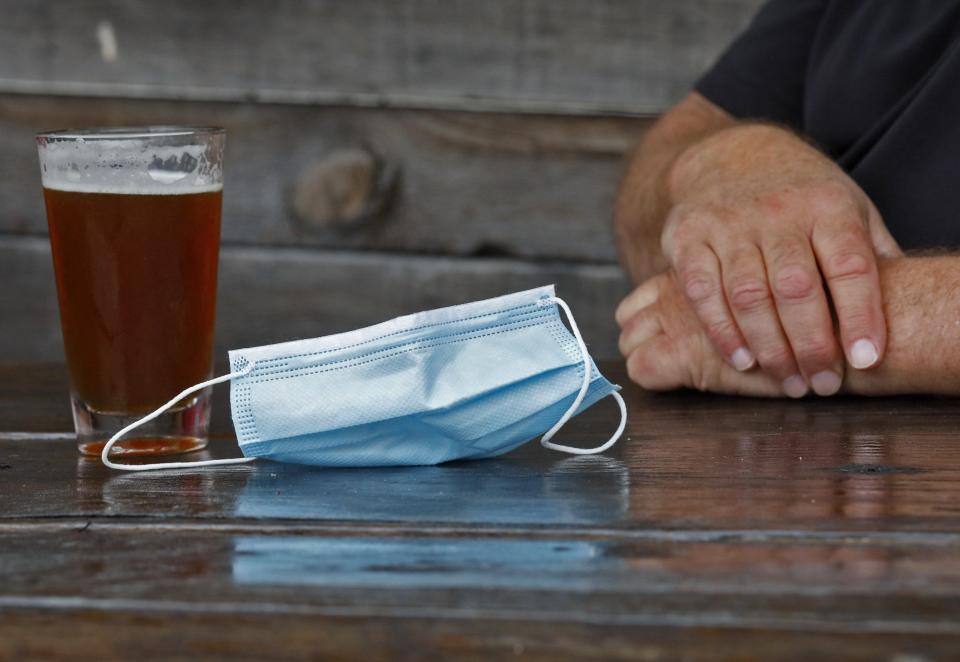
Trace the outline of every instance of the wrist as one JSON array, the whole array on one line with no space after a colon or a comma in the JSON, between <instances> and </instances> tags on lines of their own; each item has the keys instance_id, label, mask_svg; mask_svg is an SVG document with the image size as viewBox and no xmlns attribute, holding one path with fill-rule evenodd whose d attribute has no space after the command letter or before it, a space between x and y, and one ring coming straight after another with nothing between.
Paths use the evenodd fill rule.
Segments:
<instances>
[{"instance_id":1,"label":"wrist","mask_svg":"<svg viewBox=\"0 0 960 662\"><path fill-rule=\"evenodd\" d=\"M887 330L887 346L882 362L875 368L860 371L848 366L845 371L844 392L863 395L920 394L955 395L960 392L960 354L956 340L960 326L960 305L945 293L955 292L960 282L954 257L901 257L880 260L878 264Z\"/></svg>"},{"instance_id":2,"label":"wrist","mask_svg":"<svg viewBox=\"0 0 960 662\"><path fill-rule=\"evenodd\" d=\"M673 205L679 204L690 194L701 191L706 183L717 176L747 174L759 161L756 155L776 144L786 142L793 148L810 149L806 144L787 130L770 124L754 122L745 122L711 133L688 145L672 158L664 172L664 187Z\"/></svg>"}]
</instances>

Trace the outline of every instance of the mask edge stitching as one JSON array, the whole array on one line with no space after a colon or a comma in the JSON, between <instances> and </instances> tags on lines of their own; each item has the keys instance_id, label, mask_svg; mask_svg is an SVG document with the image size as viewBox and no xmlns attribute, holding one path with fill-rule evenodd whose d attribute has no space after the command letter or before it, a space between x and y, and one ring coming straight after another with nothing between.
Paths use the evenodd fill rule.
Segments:
<instances>
[{"instance_id":1,"label":"mask edge stitching","mask_svg":"<svg viewBox=\"0 0 960 662\"><path fill-rule=\"evenodd\" d=\"M383 348L369 354L339 360L326 363L296 367L274 367L273 370L261 372L253 382L266 381L262 378L274 375L279 375L286 372L294 372L358 361L403 348L415 347L424 340L413 340L404 343ZM465 331L458 333L429 339L425 342L458 338L465 340L469 337L484 337L475 335L485 331L509 326L515 328L526 328L517 325L549 318L551 315L539 312L535 315L523 318L519 316L512 320L505 321L493 326ZM437 345L418 345L425 348Z\"/></svg>"},{"instance_id":2,"label":"mask edge stitching","mask_svg":"<svg viewBox=\"0 0 960 662\"><path fill-rule=\"evenodd\" d=\"M288 369L270 374L278 376L261 379L251 380L252 383L262 383L327 372L332 372L371 363L404 353L404 351L393 351L403 346L398 346L372 354L367 357L357 357L360 359L367 358L356 363L350 362L359 360L355 359L326 364L328 366L339 366L307 372L298 372L301 370L308 369L315 366L310 366L306 368ZM422 345L417 349L429 349L435 347L462 342L469 340L503 334L512 331L539 326L539 324L534 323L520 326L513 325L498 331L477 334L477 330L470 332L447 337L444 342ZM375 358L368 358L385 351L394 352L385 356L379 356ZM508 325L498 325L494 328L506 327ZM350 365L338 365L338 363L351 363ZM545 319L551 315L543 315Z\"/></svg>"},{"instance_id":3,"label":"mask edge stitching","mask_svg":"<svg viewBox=\"0 0 960 662\"><path fill-rule=\"evenodd\" d=\"M256 365L266 365L274 362L309 356L316 356L346 349L351 349L397 335L413 331L463 322L506 313L512 313L518 310L538 306L537 302L532 303L464 318L431 324L426 324L392 332L357 343L327 350L297 354L258 361Z\"/></svg>"}]
</instances>

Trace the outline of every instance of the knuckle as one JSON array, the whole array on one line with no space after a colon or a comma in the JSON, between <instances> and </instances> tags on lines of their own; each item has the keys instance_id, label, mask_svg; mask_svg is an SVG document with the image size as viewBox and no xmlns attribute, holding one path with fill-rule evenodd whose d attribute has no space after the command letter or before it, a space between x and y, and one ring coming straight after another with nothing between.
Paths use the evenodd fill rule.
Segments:
<instances>
[{"instance_id":1,"label":"knuckle","mask_svg":"<svg viewBox=\"0 0 960 662\"><path fill-rule=\"evenodd\" d=\"M684 293L689 300L694 304L698 304L710 299L716 295L719 289L717 281L712 275L701 269L691 269L683 273L682 280L682 284Z\"/></svg>"},{"instance_id":2,"label":"knuckle","mask_svg":"<svg viewBox=\"0 0 960 662\"><path fill-rule=\"evenodd\" d=\"M711 205L705 204L695 204L697 205L683 206L678 213L683 225L690 226L696 226L711 223L715 215L714 209Z\"/></svg>"},{"instance_id":3,"label":"knuckle","mask_svg":"<svg viewBox=\"0 0 960 662\"><path fill-rule=\"evenodd\" d=\"M683 205L675 208L669 215L667 224L672 230L674 237L687 237L700 234L701 230L714 224L716 213L711 207L704 205Z\"/></svg>"},{"instance_id":4,"label":"knuckle","mask_svg":"<svg viewBox=\"0 0 960 662\"><path fill-rule=\"evenodd\" d=\"M779 221L781 226L787 221L792 225L800 222L804 217L808 216L810 211L816 208L816 188L808 185L800 184L792 184L776 192L776 197L766 201L766 209L774 220Z\"/></svg>"},{"instance_id":5,"label":"knuckle","mask_svg":"<svg viewBox=\"0 0 960 662\"><path fill-rule=\"evenodd\" d=\"M691 244L695 237L695 232L687 225L681 221L676 220L665 225L661 238L661 247L666 255L670 256L673 259L678 259L684 248Z\"/></svg>"},{"instance_id":6,"label":"knuckle","mask_svg":"<svg viewBox=\"0 0 960 662\"><path fill-rule=\"evenodd\" d=\"M790 203L790 195L789 191L776 191L761 195L757 200L758 207L768 216L776 218L784 213Z\"/></svg>"},{"instance_id":7,"label":"knuckle","mask_svg":"<svg viewBox=\"0 0 960 662\"><path fill-rule=\"evenodd\" d=\"M671 267L677 268L684 264L685 257L694 241L689 236L688 232L682 229L675 229L669 232L665 231L661 239L661 245L662 253Z\"/></svg>"},{"instance_id":8,"label":"knuckle","mask_svg":"<svg viewBox=\"0 0 960 662\"><path fill-rule=\"evenodd\" d=\"M655 377L656 371L647 353L640 351L635 351L629 357L627 361L627 371L629 379L646 390L654 390L656 386Z\"/></svg>"},{"instance_id":9,"label":"knuckle","mask_svg":"<svg viewBox=\"0 0 960 662\"><path fill-rule=\"evenodd\" d=\"M827 278L834 280L840 280L866 276L872 272L871 261L864 251L851 247L839 251L829 256L826 261L825 270Z\"/></svg>"},{"instance_id":10,"label":"knuckle","mask_svg":"<svg viewBox=\"0 0 960 662\"><path fill-rule=\"evenodd\" d=\"M722 319L709 322L703 327L707 334L716 344L721 345L724 350L729 349L737 349L729 346L737 344L737 330L732 322L726 319Z\"/></svg>"},{"instance_id":11,"label":"knuckle","mask_svg":"<svg viewBox=\"0 0 960 662\"><path fill-rule=\"evenodd\" d=\"M731 306L738 311L748 313L764 308L770 304L770 295L767 285L763 280L752 276L738 277L732 279L728 292Z\"/></svg>"},{"instance_id":12,"label":"knuckle","mask_svg":"<svg viewBox=\"0 0 960 662\"><path fill-rule=\"evenodd\" d=\"M617 307L614 313L614 318L619 327L623 328L628 316L626 302L624 301L617 305Z\"/></svg>"},{"instance_id":13,"label":"knuckle","mask_svg":"<svg viewBox=\"0 0 960 662\"><path fill-rule=\"evenodd\" d=\"M821 215L832 216L855 211L855 203L847 185L841 181L830 180L816 183L806 191L807 199L814 211Z\"/></svg>"},{"instance_id":14,"label":"knuckle","mask_svg":"<svg viewBox=\"0 0 960 662\"><path fill-rule=\"evenodd\" d=\"M662 253L672 264L675 260L677 243L676 240L676 227L672 220L672 216L667 219L660 237L660 245Z\"/></svg>"},{"instance_id":15,"label":"knuckle","mask_svg":"<svg viewBox=\"0 0 960 662\"><path fill-rule=\"evenodd\" d=\"M650 337L653 333L650 315L639 314L628 320L618 338L618 348L623 356L627 356L638 346Z\"/></svg>"},{"instance_id":16,"label":"knuckle","mask_svg":"<svg viewBox=\"0 0 960 662\"><path fill-rule=\"evenodd\" d=\"M816 293L819 278L813 274L811 270L798 265L790 265L776 269L772 282L776 297L785 300L808 300Z\"/></svg>"}]
</instances>

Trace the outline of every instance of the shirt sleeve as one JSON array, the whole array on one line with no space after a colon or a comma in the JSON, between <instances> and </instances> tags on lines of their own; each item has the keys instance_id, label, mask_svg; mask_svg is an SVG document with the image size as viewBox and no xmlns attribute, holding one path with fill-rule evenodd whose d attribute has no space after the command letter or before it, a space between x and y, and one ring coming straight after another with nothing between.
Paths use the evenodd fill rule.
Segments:
<instances>
[{"instance_id":1,"label":"shirt sleeve","mask_svg":"<svg viewBox=\"0 0 960 662\"><path fill-rule=\"evenodd\" d=\"M797 130L802 128L805 81L809 55L828 0L769 0L759 11L745 31L738 36L712 67L694 86L697 91L735 117L762 119L786 124Z\"/></svg>"}]
</instances>

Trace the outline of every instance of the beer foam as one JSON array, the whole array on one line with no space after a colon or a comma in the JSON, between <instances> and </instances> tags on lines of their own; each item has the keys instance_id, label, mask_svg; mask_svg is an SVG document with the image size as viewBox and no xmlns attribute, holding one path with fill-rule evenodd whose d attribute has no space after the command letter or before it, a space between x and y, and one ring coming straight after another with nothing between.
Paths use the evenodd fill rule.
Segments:
<instances>
[{"instance_id":1,"label":"beer foam","mask_svg":"<svg viewBox=\"0 0 960 662\"><path fill-rule=\"evenodd\" d=\"M58 182L51 184L45 178L42 182L45 189L65 192L99 194L151 195L183 195L216 192L222 191L222 184L213 184L205 186L181 186L153 187L109 185L99 186L79 183Z\"/></svg>"},{"instance_id":2,"label":"beer foam","mask_svg":"<svg viewBox=\"0 0 960 662\"><path fill-rule=\"evenodd\" d=\"M219 162L213 163L207 156L207 148L202 145L162 146L145 144L141 141L117 139L105 140L90 140L79 139L68 141L50 141L40 147L42 185L48 189L72 192L147 195L178 195L222 191L222 174Z\"/></svg>"}]
</instances>

